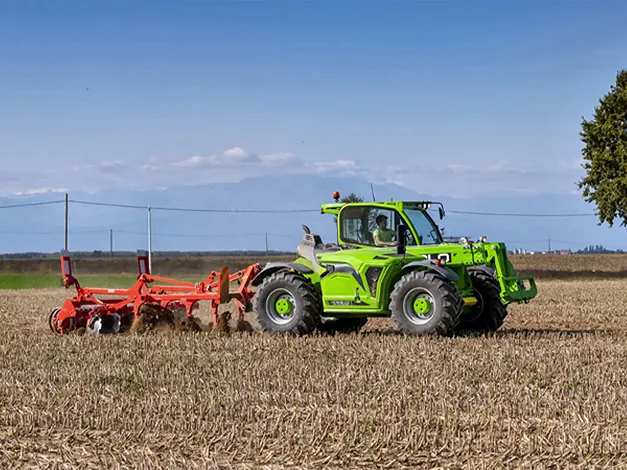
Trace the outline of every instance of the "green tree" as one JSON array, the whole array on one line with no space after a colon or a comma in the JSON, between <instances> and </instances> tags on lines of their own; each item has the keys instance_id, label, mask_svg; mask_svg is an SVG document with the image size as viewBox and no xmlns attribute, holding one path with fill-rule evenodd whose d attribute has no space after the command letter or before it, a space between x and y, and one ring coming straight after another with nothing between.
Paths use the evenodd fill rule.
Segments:
<instances>
[{"instance_id":1,"label":"green tree","mask_svg":"<svg viewBox=\"0 0 627 470\"><path fill-rule=\"evenodd\" d=\"M595 106L594 118L590 121L583 120L580 135L584 144L582 152L584 160L584 168L588 174L578 184L579 190L583 189L583 196L587 202L595 204L600 225L605 221L612 227L616 218L621 219L621 226L627 226L627 70L621 70L617 73L615 84L610 87L610 91L599 100L599 105Z\"/></svg>"},{"instance_id":2,"label":"green tree","mask_svg":"<svg viewBox=\"0 0 627 470\"><path fill-rule=\"evenodd\" d=\"M360 202L364 202L363 198L359 196L354 193L351 193L346 196L342 197L339 201L343 203Z\"/></svg>"}]
</instances>

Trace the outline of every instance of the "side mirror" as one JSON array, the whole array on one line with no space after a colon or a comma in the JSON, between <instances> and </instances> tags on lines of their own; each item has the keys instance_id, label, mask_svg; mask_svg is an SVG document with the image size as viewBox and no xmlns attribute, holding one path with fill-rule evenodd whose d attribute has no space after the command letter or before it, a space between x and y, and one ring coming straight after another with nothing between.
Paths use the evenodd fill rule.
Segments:
<instances>
[{"instance_id":1,"label":"side mirror","mask_svg":"<svg viewBox=\"0 0 627 470\"><path fill-rule=\"evenodd\" d=\"M403 224L399 224L396 228L397 251L397 254L405 254L406 250L407 227Z\"/></svg>"},{"instance_id":2,"label":"side mirror","mask_svg":"<svg viewBox=\"0 0 627 470\"><path fill-rule=\"evenodd\" d=\"M443 207L439 207L439 216L441 220L443 219L445 215L445 211L444 211Z\"/></svg>"}]
</instances>

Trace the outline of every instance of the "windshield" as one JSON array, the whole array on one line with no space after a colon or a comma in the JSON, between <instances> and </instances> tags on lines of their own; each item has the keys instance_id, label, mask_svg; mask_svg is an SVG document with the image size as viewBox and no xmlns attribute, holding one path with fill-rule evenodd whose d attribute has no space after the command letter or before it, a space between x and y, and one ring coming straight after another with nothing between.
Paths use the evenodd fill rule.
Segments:
<instances>
[{"instance_id":1,"label":"windshield","mask_svg":"<svg viewBox=\"0 0 627 470\"><path fill-rule=\"evenodd\" d=\"M405 209L405 213L414 227L419 239L419 244L423 245L436 244L442 243L442 238L437 228L429 217L420 209Z\"/></svg>"}]
</instances>

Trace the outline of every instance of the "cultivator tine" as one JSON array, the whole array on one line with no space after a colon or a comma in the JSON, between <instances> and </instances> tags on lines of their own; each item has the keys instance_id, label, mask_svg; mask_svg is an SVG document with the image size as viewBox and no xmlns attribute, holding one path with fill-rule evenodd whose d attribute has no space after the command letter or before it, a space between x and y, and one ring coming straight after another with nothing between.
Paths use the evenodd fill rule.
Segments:
<instances>
[{"instance_id":1,"label":"cultivator tine","mask_svg":"<svg viewBox=\"0 0 627 470\"><path fill-rule=\"evenodd\" d=\"M219 303L227 303L230 301L229 270L228 266L222 266L219 277Z\"/></svg>"}]
</instances>

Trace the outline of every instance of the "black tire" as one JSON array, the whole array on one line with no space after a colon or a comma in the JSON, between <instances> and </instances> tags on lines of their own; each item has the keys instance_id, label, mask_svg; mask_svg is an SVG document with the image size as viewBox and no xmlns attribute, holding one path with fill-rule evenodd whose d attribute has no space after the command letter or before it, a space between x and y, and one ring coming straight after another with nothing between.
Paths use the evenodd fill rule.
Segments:
<instances>
[{"instance_id":1,"label":"black tire","mask_svg":"<svg viewBox=\"0 0 627 470\"><path fill-rule=\"evenodd\" d=\"M414 336L431 335L451 336L454 330L458 323L462 310L463 300L459 295L454 284L440 275L430 271L412 271L402 277L396 284L390 298L390 307L391 317L397 326L403 333ZM422 307L430 309L424 313L425 318L421 318L415 307L417 302L422 302ZM423 300L418 300L419 295Z\"/></svg>"},{"instance_id":2,"label":"black tire","mask_svg":"<svg viewBox=\"0 0 627 470\"><path fill-rule=\"evenodd\" d=\"M263 332L290 333L301 335L311 333L320 324L321 298L310 281L301 275L287 270L283 270L272 274L265 278L257 290L253 298L253 308L256 319ZM278 300L290 302L291 307L283 301L283 305L290 309L288 318L284 318L277 306Z\"/></svg>"},{"instance_id":3,"label":"black tire","mask_svg":"<svg viewBox=\"0 0 627 470\"><path fill-rule=\"evenodd\" d=\"M357 333L364 327L368 320L368 318L356 317L358 318L346 318L322 317L320 323L317 328L320 332L333 334L336 333L348 334L353 333Z\"/></svg>"},{"instance_id":4,"label":"black tire","mask_svg":"<svg viewBox=\"0 0 627 470\"><path fill-rule=\"evenodd\" d=\"M492 276L481 270L473 269L469 269L469 273L473 286L474 294L478 301L472 308L471 311L462 315L458 329L462 331L491 332L498 330L503 325L507 312L506 306L502 302L500 296L500 286L497 280Z\"/></svg>"}]
</instances>

